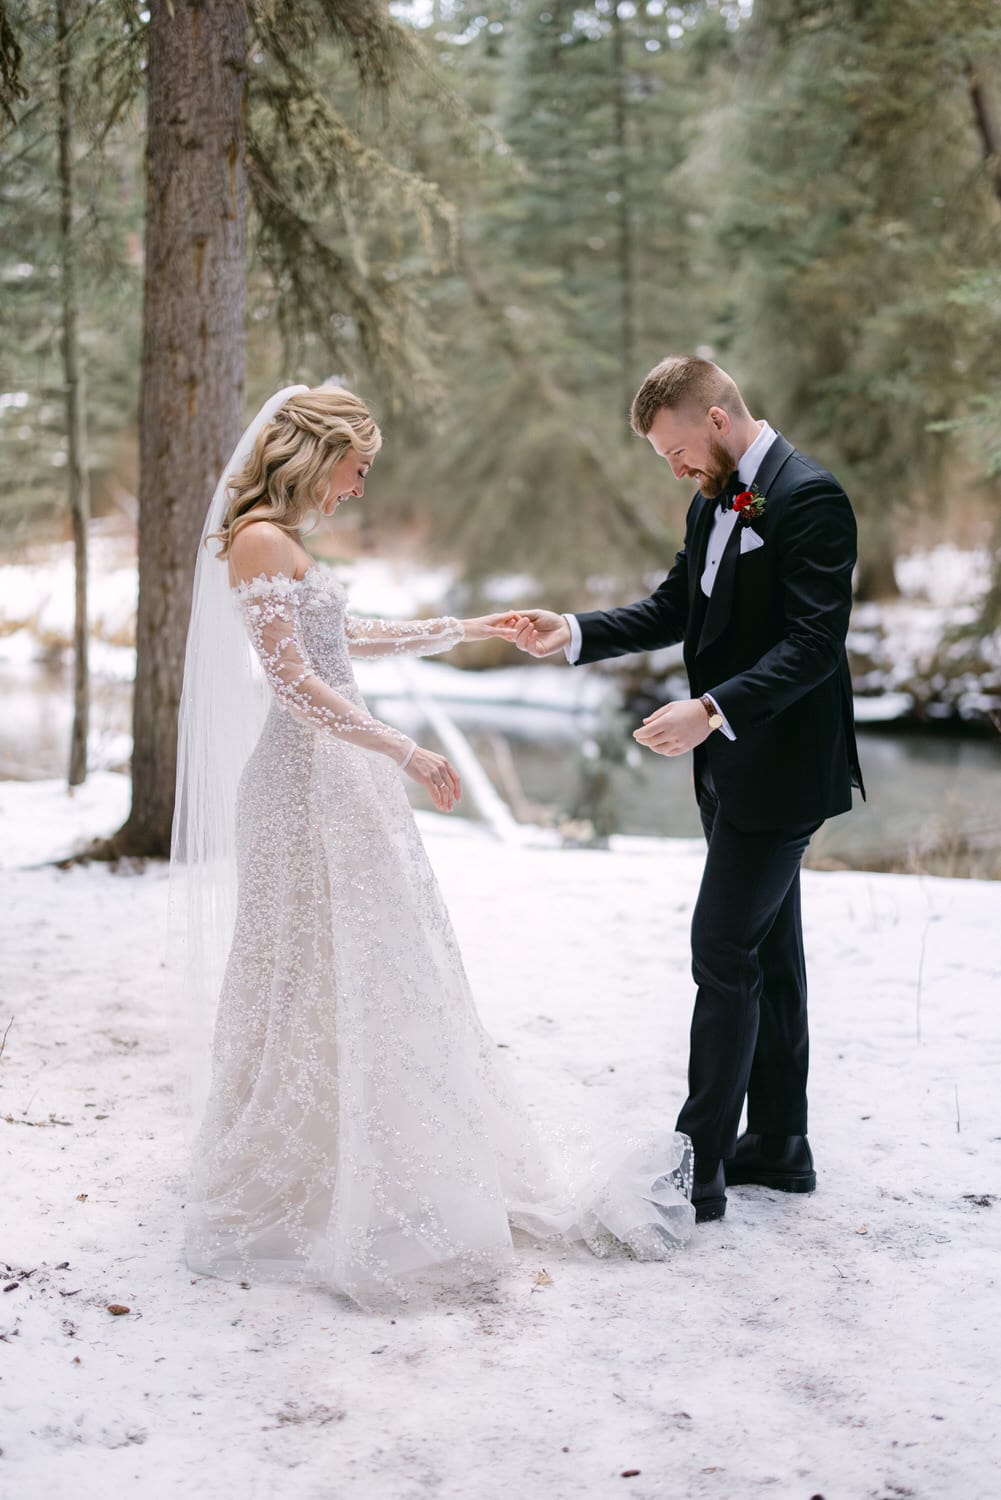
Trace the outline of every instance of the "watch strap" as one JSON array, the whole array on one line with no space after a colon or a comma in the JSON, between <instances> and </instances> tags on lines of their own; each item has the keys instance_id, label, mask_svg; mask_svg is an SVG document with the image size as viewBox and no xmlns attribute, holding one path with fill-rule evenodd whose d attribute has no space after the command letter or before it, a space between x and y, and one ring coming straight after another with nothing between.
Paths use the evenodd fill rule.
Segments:
<instances>
[{"instance_id":1,"label":"watch strap","mask_svg":"<svg viewBox=\"0 0 1001 1500\"><path fill-rule=\"evenodd\" d=\"M711 730L716 730L722 727L723 723L723 716L711 698L707 695L702 695L700 700L707 713L709 721L709 726Z\"/></svg>"}]
</instances>

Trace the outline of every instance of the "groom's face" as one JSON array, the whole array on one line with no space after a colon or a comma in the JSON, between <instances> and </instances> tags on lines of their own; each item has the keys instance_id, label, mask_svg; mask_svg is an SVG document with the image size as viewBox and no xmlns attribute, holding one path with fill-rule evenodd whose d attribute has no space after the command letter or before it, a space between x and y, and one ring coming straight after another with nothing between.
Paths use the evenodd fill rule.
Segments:
<instances>
[{"instance_id":1,"label":"groom's face","mask_svg":"<svg viewBox=\"0 0 1001 1500\"><path fill-rule=\"evenodd\" d=\"M683 408L661 408L654 419L647 437L656 454L668 462L675 477L679 479L694 478L705 497L712 499L722 493L735 465L727 445L730 424L728 415L720 408L714 407L703 413Z\"/></svg>"}]
</instances>

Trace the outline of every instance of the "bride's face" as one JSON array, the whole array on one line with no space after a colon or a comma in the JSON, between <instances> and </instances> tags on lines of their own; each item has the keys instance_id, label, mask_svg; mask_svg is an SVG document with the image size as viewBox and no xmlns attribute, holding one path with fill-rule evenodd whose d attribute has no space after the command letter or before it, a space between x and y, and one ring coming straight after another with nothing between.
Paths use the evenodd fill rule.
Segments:
<instances>
[{"instance_id":1,"label":"bride's face","mask_svg":"<svg viewBox=\"0 0 1001 1500\"><path fill-rule=\"evenodd\" d=\"M364 495L365 479L371 467L371 462L352 449L334 465L331 470L326 493L320 504L320 510L326 516L332 515L343 501L352 497L360 498Z\"/></svg>"}]
</instances>

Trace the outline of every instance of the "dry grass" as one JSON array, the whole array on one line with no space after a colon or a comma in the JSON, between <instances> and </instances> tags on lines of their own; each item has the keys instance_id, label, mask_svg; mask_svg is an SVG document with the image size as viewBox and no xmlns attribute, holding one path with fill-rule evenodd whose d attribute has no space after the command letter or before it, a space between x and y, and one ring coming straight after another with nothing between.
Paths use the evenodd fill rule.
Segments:
<instances>
[{"instance_id":1,"label":"dry grass","mask_svg":"<svg viewBox=\"0 0 1001 1500\"><path fill-rule=\"evenodd\" d=\"M860 855L858 859L849 860L820 853L814 859L808 854L804 862L807 867L822 870L864 869L882 873L939 876L949 878L986 880L1001 880L1001 845L996 836L978 836L957 831L933 841L919 840L903 851Z\"/></svg>"}]
</instances>

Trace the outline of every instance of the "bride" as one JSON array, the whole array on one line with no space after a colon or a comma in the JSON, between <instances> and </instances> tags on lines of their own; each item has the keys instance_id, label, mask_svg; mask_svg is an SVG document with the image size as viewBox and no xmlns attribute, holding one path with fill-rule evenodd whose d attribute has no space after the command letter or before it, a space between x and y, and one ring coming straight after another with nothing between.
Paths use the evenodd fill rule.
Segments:
<instances>
[{"instance_id":1,"label":"bride","mask_svg":"<svg viewBox=\"0 0 1001 1500\"><path fill-rule=\"evenodd\" d=\"M405 794L402 774L427 788L439 810L449 811L461 795L450 761L371 715L354 682L350 657L441 653L463 641L513 635L513 616L392 622L352 616L335 572L311 561L300 532L313 513L331 516L348 497L361 497L382 436L360 398L341 388L295 386L272 396L245 433L216 488L199 551L180 716L172 892L184 888L189 996L218 1002L188 1169L184 1249L191 1270L224 1278L296 1281L340 1291L366 1307L408 1298L423 1284L459 1286L494 1274L513 1261L516 1238L661 1260L691 1231L690 1150L687 1138L666 1129L624 1140L612 1159L543 1143L477 1016L453 931Z\"/></svg>"}]
</instances>

